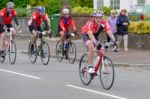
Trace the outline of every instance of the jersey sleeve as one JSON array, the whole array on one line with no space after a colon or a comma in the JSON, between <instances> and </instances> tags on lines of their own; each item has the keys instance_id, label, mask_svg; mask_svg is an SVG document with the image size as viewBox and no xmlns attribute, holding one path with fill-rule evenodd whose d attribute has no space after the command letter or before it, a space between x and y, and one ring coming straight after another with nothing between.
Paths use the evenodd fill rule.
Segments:
<instances>
[{"instance_id":1,"label":"jersey sleeve","mask_svg":"<svg viewBox=\"0 0 150 99\"><path fill-rule=\"evenodd\" d=\"M13 10L12 13L13 16L16 16L17 14L16 10Z\"/></svg>"},{"instance_id":2,"label":"jersey sleeve","mask_svg":"<svg viewBox=\"0 0 150 99\"><path fill-rule=\"evenodd\" d=\"M111 31L110 25L109 25L108 21L104 21L102 24L102 26L103 26L105 31L107 32Z\"/></svg>"},{"instance_id":3,"label":"jersey sleeve","mask_svg":"<svg viewBox=\"0 0 150 99\"><path fill-rule=\"evenodd\" d=\"M0 16L4 16L4 13L2 9L0 12Z\"/></svg>"},{"instance_id":4,"label":"jersey sleeve","mask_svg":"<svg viewBox=\"0 0 150 99\"><path fill-rule=\"evenodd\" d=\"M37 16L35 12L32 14L32 18L30 19L35 20L36 20Z\"/></svg>"},{"instance_id":5,"label":"jersey sleeve","mask_svg":"<svg viewBox=\"0 0 150 99\"><path fill-rule=\"evenodd\" d=\"M49 18L48 17L45 13L42 18L44 22L45 21Z\"/></svg>"},{"instance_id":6,"label":"jersey sleeve","mask_svg":"<svg viewBox=\"0 0 150 99\"><path fill-rule=\"evenodd\" d=\"M75 23L73 19L71 19L71 25L74 31L76 31L76 28Z\"/></svg>"},{"instance_id":7,"label":"jersey sleeve","mask_svg":"<svg viewBox=\"0 0 150 99\"><path fill-rule=\"evenodd\" d=\"M59 25L62 30L65 31L66 31L63 21L60 19Z\"/></svg>"}]
</instances>

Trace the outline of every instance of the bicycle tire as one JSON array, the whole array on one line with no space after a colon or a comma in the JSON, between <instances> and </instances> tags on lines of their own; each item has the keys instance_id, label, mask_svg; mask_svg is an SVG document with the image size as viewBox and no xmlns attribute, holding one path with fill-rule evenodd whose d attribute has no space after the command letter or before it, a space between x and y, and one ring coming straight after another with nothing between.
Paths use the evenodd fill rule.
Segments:
<instances>
[{"instance_id":1,"label":"bicycle tire","mask_svg":"<svg viewBox=\"0 0 150 99\"><path fill-rule=\"evenodd\" d=\"M28 51L29 59L31 63L35 63L37 58L38 53L37 52L37 46L35 42L34 45L34 51L31 51L31 47L32 43L31 40L29 44Z\"/></svg>"},{"instance_id":2,"label":"bicycle tire","mask_svg":"<svg viewBox=\"0 0 150 99\"><path fill-rule=\"evenodd\" d=\"M8 48L9 56L9 60L11 64L14 64L16 60L17 55L17 51L16 44L14 41L10 41L11 44L9 44L9 50ZM13 55L14 53L14 57L10 57Z\"/></svg>"},{"instance_id":3,"label":"bicycle tire","mask_svg":"<svg viewBox=\"0 0 150 99\"><path fill-rule=\"evenodd\" d=\"M104 55L103 60L101 64L99 72L100 72L100 76L99 74L101 85L102 83L102 87L106 90L109 90L112 86L114 82L114 78L115 74L114 65L112 61L109 57L105 56ZM111 74L112 74L112 79L111 77L109 81L108 79L110 75Z\"/></svg>"},{"instance_id":4,"label":"bicycle tire","mask_svg":"<svg viewBox=\"0 0 150 99\"><path fill-rule=\"evenodd\" d=\"M61 62L64 56L64 49L59 47L61 46L60 43L61 45L61 41L58 41L56 45L55 54L56 52L56 57L59 62Z\"/></svg>"},{"instance_id":5,"label":"bicycle tire","mask_svg":"<svg viewBox=\"0 0 150 99\"><path fill-rule=\"evenodd\" d=\"M92 75L87 72L89 67L88 68L87 59L87 54L83 54L80 60L79 67L79 73L81 82L85 85L89 85L91 83L92 79ZM85 65L84 63L85 61ZM84 69L84 70L83 71L83 69Z\"/></svg>"},{"instance_id":6,"label":"bicycle tire","mask_svg":"<svg viewBox=\"0 0 150 99\"><path fill-rule=\"evenodd\" d=\"M69 42L69 47L67 53L68 55L68 59L69 63L73 64L75 62L76 58L76 52L77 54L76 50L76 46L74 42ZM73 57L71 57L71 54L74 53Z\"/></svg>"},{"instance_id":7,"label":"bicycle tire","mask_svg":"<svg viewBox=\"0 0 150 99\"><path fill-rule=\"evenodd\" d=\"M41 43L42 41L41 46L41 53L40 57L41 55L41 60L44 65L47 65L49 63L50 57L50 49L48 43L42 40ZM48 55L44 55L46 54L44 53L48 54ZM45 62L44 59L46 59L46 60ZM46 56L47 56L47 60L46 57ZM44 49L44 47L45 47L45 48ZM46 50L46 51L45 52L45 50Z\"/></svg>"}]
</instances>

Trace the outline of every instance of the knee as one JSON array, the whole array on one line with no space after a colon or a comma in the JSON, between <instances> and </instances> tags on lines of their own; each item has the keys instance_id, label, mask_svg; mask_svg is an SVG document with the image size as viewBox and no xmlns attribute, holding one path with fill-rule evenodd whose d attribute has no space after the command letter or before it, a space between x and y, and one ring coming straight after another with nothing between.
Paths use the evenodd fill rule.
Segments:
<instances>
[{"instance_id":1,"label":"knee","mask_svg":"<svg viewBox=\"0 0 150 99\"><path fill-rule=\"evenodd\" d=\"M4 35L5 37L4 33L1 33L0 36L1 39L4 39Z\"/></svg>"},{"instance_id":2,"label":"knee","mask_svg":"<svg viewBox=\"0 0 150 99\"><path fill-rule=\"evenodd\" d=\"M92 43L90 43L86 46L88 46L88 50L91 51L93 51L94 47L94 44Z\"/></svg>"},{"instance_id":3,"label":"knee","mask_svg":"<svg viewBox=\"0 0 150 99\"><path fill-rule=\"evenodd\" d=\"M63 32L62 30L60 33L61 36L64 36L65 34L64 30Z\"/></svg>"}]
</instances>

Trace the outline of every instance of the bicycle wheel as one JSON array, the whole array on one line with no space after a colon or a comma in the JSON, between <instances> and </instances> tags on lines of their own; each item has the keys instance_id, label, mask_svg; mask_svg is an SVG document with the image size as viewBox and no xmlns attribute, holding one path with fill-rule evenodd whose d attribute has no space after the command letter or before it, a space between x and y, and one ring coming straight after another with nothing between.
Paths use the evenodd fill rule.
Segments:
<instances>
[{"instance_id":1,"label":"bicycle wheel","mask_svg":"<svg viewBox=\"0 0 150 99\"><path fill-rule=\"evenodd\" d=\"M76 47L74 42L70 42L69 44L69 48L68 48L67 52L69 63L73 64L75 62L76 58Z\"/></svg>"},{"instance_id":2,"label":"bicycle wheel","mask_svg":"<svg viewBox=\"0 0 150 99\"><path fill-rule=\"evenodd\" d=\"M44 65L47 65L49 63L50 55L50 51L48 43L44 41L42 41L41 46L41 60Z\"/></svg>"},{"instance_id":3,"label":"bicycle wheel","mask_svg":"<svg viewBox=\"0 0 150 99\"><path fill-rule=\"evenodd\" d=\"M31 63L35 63L37 58L38 53L37 52L37 46L35 42L33 45L31 41L29 44L28 51L29 58ZM31 50L31 45L33 48Z\"/></svg>"},{"instance_id":4,"label":"bicycle wheel","mask_svg":"<svg viewBox=\"0 0 150 99\"><path fill-rule=\"evenodd\" d=\"M64 51L63 46L61 43L61 41L58 41L56 45L56 47L55 51L57 60L60 62L62 61L64 55Z\"/></svg>"},{"instance_id":5,"label":"bicycle wheel","mask_svg":"<svg viewBox=\"0 0 150 99\"><path fill-rule=\"evenodd\" d=\"M91 83L92 79L91 73L90 75L88 72L88 67L89 69L87 62L88 59L87 54L83 54L85 55L82 55L79 65L79 73L81 81L84 85L89 85Z\"/></svg>"},{"instance_id":6,"label":"bicycle wheel","mask_svg":"<svg viewBox=\"0 0 150 99\"><path fill-rule=\"evenodd\" d=\"M114 65L109 57L105 56L104 55L103 60L100 67L100 72L99 70L100 74L100 81L101 83L103 88L107 90L109 90L112 86L114 82L115 71L114 70Z\"/></svg>"},{"instance_id":7,"label":"bicycle wheel","mask_svg":"<svg viewBox=\"0 0 150 99\"><path fill-rule=\"evenodd\" d=\"M9 54L9 60L11 64L14 64L16 60L17 50L16 45L14 41L10 41L8 52Z\"/></svg>"}]
</instances>

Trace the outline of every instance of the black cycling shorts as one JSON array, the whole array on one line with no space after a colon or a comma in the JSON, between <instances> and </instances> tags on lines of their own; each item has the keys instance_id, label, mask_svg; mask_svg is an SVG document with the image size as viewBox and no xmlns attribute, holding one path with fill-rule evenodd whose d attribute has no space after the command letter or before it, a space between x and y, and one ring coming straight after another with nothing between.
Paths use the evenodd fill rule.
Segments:
<instances>
[{"instance_id":1,"label":"black cycling shorts","mask_svg":"<svg viewBox=\"0 0 150 99\"><path fill-rule=\"evenodd\" d=\"M90 39L88 35L89 34L82 34L82 38L85 43L86 43L86 41L90 40ZM95 38L98 42L99 40L99 39L98 35L94 35Z\"/></svg>"},{"instance_id":2,"label":"black cycling shorts","mask_svg":"<svg viewBox=\"0 0 150 99\"><path fill-rule=\"evenodd\" d=\"M35 30L33 26L29 26L29 30L31 33L32 35L32 31ZM42 32L43 31L41 27L39 25L37 28L38 31Z\"/></svg>"},{"instance_id":3,"label":"black cycling shorts","mask_svg":"<svg viewBox=\"0 0 150 99\"><path fill-rule=\"evenodd\" d=\"M1 33L5 32L4 27L4 25L0 24L0 33ZM8 28L14 27L11 25L13 24L9 24L5 26L7 27L5 28ZM8 30L9 33L9 29Z\"/></svg>"}]
</instances>

